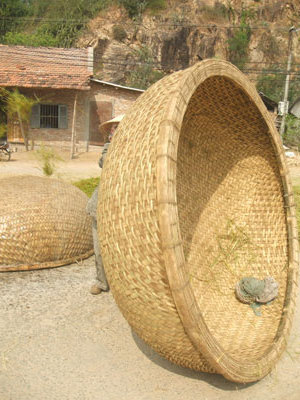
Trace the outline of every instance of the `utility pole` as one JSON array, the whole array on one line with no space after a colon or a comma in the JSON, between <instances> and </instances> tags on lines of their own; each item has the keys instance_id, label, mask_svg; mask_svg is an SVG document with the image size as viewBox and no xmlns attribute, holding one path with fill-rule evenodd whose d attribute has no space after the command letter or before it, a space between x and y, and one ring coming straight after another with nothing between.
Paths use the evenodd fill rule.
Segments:
<instances>
[{"instance_id":1,"label":"utility pole","mask_svg":"<svg viewBox=\"0 0 300 400\"><path fill-rule=\"evenodd\" d=\"M290 77L290 72L292 63L293 49L293 33L298 31L300 29L296 29L293 25L289 30L288 49L288 54L287 71L285 83L284 94L283 107L283 111L281 123L280 128L280 135L282 139L284 137L283 136L285 128L285 123L286 115L288 112L288 96Z\"/></svg>"}]
</instances>

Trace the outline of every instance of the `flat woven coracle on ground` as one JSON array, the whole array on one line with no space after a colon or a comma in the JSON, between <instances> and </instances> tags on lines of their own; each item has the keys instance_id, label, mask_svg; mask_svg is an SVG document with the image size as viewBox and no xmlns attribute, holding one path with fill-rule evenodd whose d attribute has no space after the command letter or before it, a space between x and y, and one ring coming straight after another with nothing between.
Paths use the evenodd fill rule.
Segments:
<instances>
[{"instance_id":1,"label":"flat woven coracle on ground","mask_svg":"<svg viewBox=\"0 0 300 400\"><path fill-rule=\"evenodd\" d=\"M64 182L49 178L29 176L18 176L1 179L0 218L0 271L26 270L53 267L76 262L93 254L93 244L91 226L91 218L86 214L85 209L88 199L86 195L74 186Z\"/></svg>"},{"instance_id":2,"label":"flat woven coracle on ground","mask_svg":"<svg viewBox=\"0 0 300 400\"><path fill-rule=\"evenodd\" d=\"M295 302L298 265L298 245L296 219L292 189L281 141L270 116L254 87L240 71L228 62L217 60L206 60L190 68L163 78L141 95L120 124L112 141L104 167L98 201L98 217L99 235L106 273L114 297L123 314L136 333L161 355L179 365L206 372L216 372L235 382L249 382L258 380L270 372L284 350L291 325ZM235 297L235 285L244 277L263 279L272 276L279 285L278 297L270 304L261 306L259 314Z\"/></svg>"}]
</instances>

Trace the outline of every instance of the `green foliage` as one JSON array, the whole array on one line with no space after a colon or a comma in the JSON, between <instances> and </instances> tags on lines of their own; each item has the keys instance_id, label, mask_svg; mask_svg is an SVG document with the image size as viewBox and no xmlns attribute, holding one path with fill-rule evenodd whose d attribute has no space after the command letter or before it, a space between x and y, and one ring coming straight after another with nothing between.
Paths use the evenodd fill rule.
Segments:
<instances>
[{"instance_id":1,"label":"green foliage","mask_svg":"<svg viewBox=\"0 0 300 400\"><path fill-rule=\"evenodd\" d=\"M283 141L285 145L290 146L296 147L300 148L300 119L292 115L288 114L287 116L286 114L285 125L285 131L283 137Z\"/></svg>"},{"instance_id":2,"label":"green foliage","mask_svg":"<svg viewBox=\"0 0 300 400\"><path fill-rule=\"evenodd\" d=\"M152 11L153 12L157 12L162 9L166 7L166 1L164 0L118 0L118 3L125 8L130 18L134 19L142 15L145 10L148 9Z\"/></svg>"},{"instance_id":3,"label":"green foliage","mask_svg":"<svg viewBox=\"0 0 300 400\"><path fill-rule=\"evenodd\" d=\"M156 13L166 8L166 1L164 0L149 0L145 3L147 3L147 8L153 12L151 13Z\"/></svg>"},{"instance_id":4,"label":"green foliage","mask_svg":"<svg viewBox=\"0 0 300 400\"><path fill-rule=\"evenodd\" d=\"M19 122L22 135L25 145L27 152L28 150L29 132L28 128L31 112L33 105L40 101L38 98L33 99L25 96L18 91L18 89L14 89L13 91L9 91L3 88L0 88L0 99L2 100L3 108L4 110L11 119L17 118Z\"/></svg>"},{"instance_id":5,"label":"green foliage","mask_svg":"<svg viewBox=\"0 0 300 400\"><path fill-rule=\"evenodd\" d=\"M39 34L46 35L54 38L59 45L59 47L71 47L74 43L81 31L85 28L88 21L91 18L105 6L108 1L84 0L53 0L50 2L47 0L32 0L32 6L31 10L33 17L42 19L39 25Z\"/></svg>"},{"instance_id":6,"label":"green foliage","mask_svg":"<svg viewBox=\"0 0 300 400\"><path fill-rule=\"evenodd\" d=\"M229 60L234 64L240 69L244 69L243 68L248 59L248 48L250 43L251 33L251 28L249 24L249 21L254 18L254 13L252 9L243 9L241 13L240 21L240 25L238 29L234 29L234 32L232 37L228 39L229 51Z\"/></svg>"},{"instance_id":7,"label":"green foliage","mask_svg":"<svg viewBox=\"0 0 300 400\"><path fill-rule=\"evenodd\" d=\"M278 76L281 76L275 73L278 68L279 67L274 67L274 74L267 73L262 73L259 77L257 82L256 85L257 90L262 92L267 96L273 100L277 102L281 100L283 97L283 89L284 81L278 79Z\"/></svg>"},{"instance_id":8,"label":"green foliage","mask_svg":"<svg viewBox=\"0 0 300 400\"><path fill-rule=\"evenodd\" d=\"M45 146L46 145L41 145L39 149L35 151L35 156L41 164L44 175L49 176L53 175L57 165L57 161L63 161L63 159L57 154L53 148Z\"/></svg>"},{"instance_id":9,"label":"green foliage","mask_svg":"<svg viewBox=\"0 0 300 400\"><path fill-rule=\"evenodd\" d=\"M73 184L85 193L86 193L88 197L91 197L94 191L99 184L100 180L100 178L91 178L87 179L83 179L75 182Z\"/></svg>"},{"instance_id":10,"label":"green foliage","mask_svg":"<svg viewBox=\"0 0 300 400\"><path fill-rule=\"evenodd\" d=\"M149 66L141 66L139 67L138 67L130 73L130 75L127 79L127 84L132 87L143 89L147 89L149 87L154 83L164 77L165 74L161 71L158 71L154 70Z\"/></svg>"},{"instance_id":11,"label":"green foliage","mask_svg":"<svg viewBox=\"0 0 300 400\"><path fill-rule=\"evenodd\" d=\"M2 36L0 33L0 42L10 44L18 44L34 46L44 46L69 47L73 46L80 33L86 28L87 22L99 12L110 4L113 0L66 0L32 0L28 1L18 0L0 0L9 3L22 4L24 7L19 10L17 7L5 8L5 21L12 22L8 19L11 18L15 21L15 16L33 19L31 24L25 21L19 20L18 24L10 24L2 30ZM0 17L2 16L1 11L2 5L0 5ZM9 31L12 34L8 35Z\"/></svg>"},{"instance_id":12,"label":"green foliage","mask_svg":"<svg viewBox=\"0 0 300 400\"><path fill-rule=\"evenodd\" d=\"M29 3L25 1L21 0L1 0L0 3L0 42L7 32L12 31L16 29L22 24L19 19L28 15L29 9Z\"/></svg>"},{"instance_id":13,"label":"green foliage","mask_svg":"<svg viewBox=\"0 0 300 400\"><path fill-rule=\"evenodd\" d=\"M284 93L285 77L285 73L276 65L270 65L269 67L263 70L263 72L259 77L256 86L257 90L262 92L273 100L277 102L282 101ZM299 95L299 90L300 80L295 76L290 80L289 91L289 100L291 104ZM274 71L274 73L270 72L267 71Z\"/></svg>"},{"instance_id":14,"label":"green foliage","mask_svg":"<svg viewBox=\"0 0 300 400\"><path fill-rule=\"evenodd\" d=\"M113 37L115 40L122 41L127 38L127 34L123 26L119 25L114 25L113 28Z\"/></svg>"},{"instance_id":15,"label":"green foliage","mask_svg":"<svg viewBox=\"0 0 300 400\"><path fill-rule=\"evenodd\" d=\"M139 50L134 50L135 55L138 59L137 66L130 71L126 79L126 84L133 87L142 89L146 89L165 75L163 71L155 70L154 60L150 49L146 46L142 46Z\"/></svg>"},{"instance_id":16,"label":"green foliage","mask_svg":"<svg viewBox=\"0 0 300 400\"><path fill-rule=\"evenodd\" d=\"M58 39L54 37L50 34L41 32L32 33L14 32L7 32L3 39L3 43L10 45L20 45L36 47L40 46L51 47L59 47L59 43Z\"/></svg>"},{"instance_id":17,"label":"green foliage","mask_svg":"<svg viewBox=\"0 0 300 400\"><path fill-rule=\"evenodd\" d=\"M8 116L13 117L16 115L24 122L29 122L32 107L40 100L38 98L34 99L27 97L19 92L17 88L12 91L7 93L6 102L6 109Z\"/></svg>"},{"instance_id":18,"label":"green foliage","mask_svg":"<svg viewBox=\"0 0 300 400\"><path fill-rule=\"evenodd\" d=\"M7 125L3 123L1 123L0 126L0 139L6 136L7 132Z\"/></svg>"}]
</instances>

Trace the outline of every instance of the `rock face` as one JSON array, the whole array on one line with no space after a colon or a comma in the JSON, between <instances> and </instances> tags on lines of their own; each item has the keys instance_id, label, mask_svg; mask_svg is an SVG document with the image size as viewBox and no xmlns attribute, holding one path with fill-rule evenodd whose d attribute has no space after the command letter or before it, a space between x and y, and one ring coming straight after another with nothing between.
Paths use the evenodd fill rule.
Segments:
<instances>
[{"instance_id":1,"label":"rock face","mask_svg":"<svg viewBox=\"0 0 300 400\"><path fill-rule=\"evenodd\" d=\"M246 47L247 57L247 63L245 67L254 79L258 76L253 70L281 62L285 65L288 49L288 30L293 24L297 24L300 13L300 3L295 0L258 0L254 1L248 0L241 2L237 0L202 1L198 0L166 0L167 7L155 15L149 11L144 12L135 22L127 16L126 10L114 6L104 11L96 18L90 22L89 32L79 40L78 46L94 45L95 54L95 67L96 75L101 79L118 83L126 83L126 77L135 67L150 64L155 69L162 70L166 73L189 67L199 60L213 57L225 59L230 59L230 54L228 40L234 36L240 30L243 23L248 24L256 29L251 29L249 42ZM294 53L295 61L300 62L298 55L298 38L294 34ZM118 38L115 32L116 26L122 29L123 34L122 38Z\"/></svg>"}]
</instances>

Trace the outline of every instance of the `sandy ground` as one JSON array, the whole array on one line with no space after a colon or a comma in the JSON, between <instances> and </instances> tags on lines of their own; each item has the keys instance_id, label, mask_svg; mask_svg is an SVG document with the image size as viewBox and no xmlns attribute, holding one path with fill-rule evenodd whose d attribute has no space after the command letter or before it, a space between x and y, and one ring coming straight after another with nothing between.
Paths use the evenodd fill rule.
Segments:
<instances>
[{"instance_id":1,"label":"sandy ground","mask_svg":"<svg viewBox=\"0 0 300 400\"><path fill-rule=\"evenodd\" d=\"M300 295L298 302L293 328L288 344L288 351L284 353L273 372L260 382L248 385L241 385L228 382L222 376L199 373L176 366L161 358L134 334L120 313L110 293L93 296L89 293L90 284L94 276L94 256L81 263L53 269L27 272L0 273L0 400L94 400L98 399L117 400L240 400L300 400ZM97 164L98 152L80 155L76 160L66 161L58 172L62 179L75 180L89 176L96 176L100 173ZM0 176L23 173L42 175L38 165L25 154L17 153L14 161L0 165Z\"/></svg>"},{"instance_id":2,"label":"sandy ground","mask_svg":"<svg viewBox=\"0 0 300 400\"><path fill-rule=\"evenodd\" d=\"M86 178L95 177L99 176L101 171L98 165L98 160L102 151L101 147L98 148L94 147L87 153L78 153L75 158L71 160L69 151L57 151L57 154L64 160L55 162L55 169L53 177L69 181L74 181ZM42 163L38 160L33 151L26 152L24 151L19 151L12 153L11 162L1 161L0 164L0 179L8 176L21 175L27 174L28 175L43 176Z\"/></svg>"}]
</instances>

